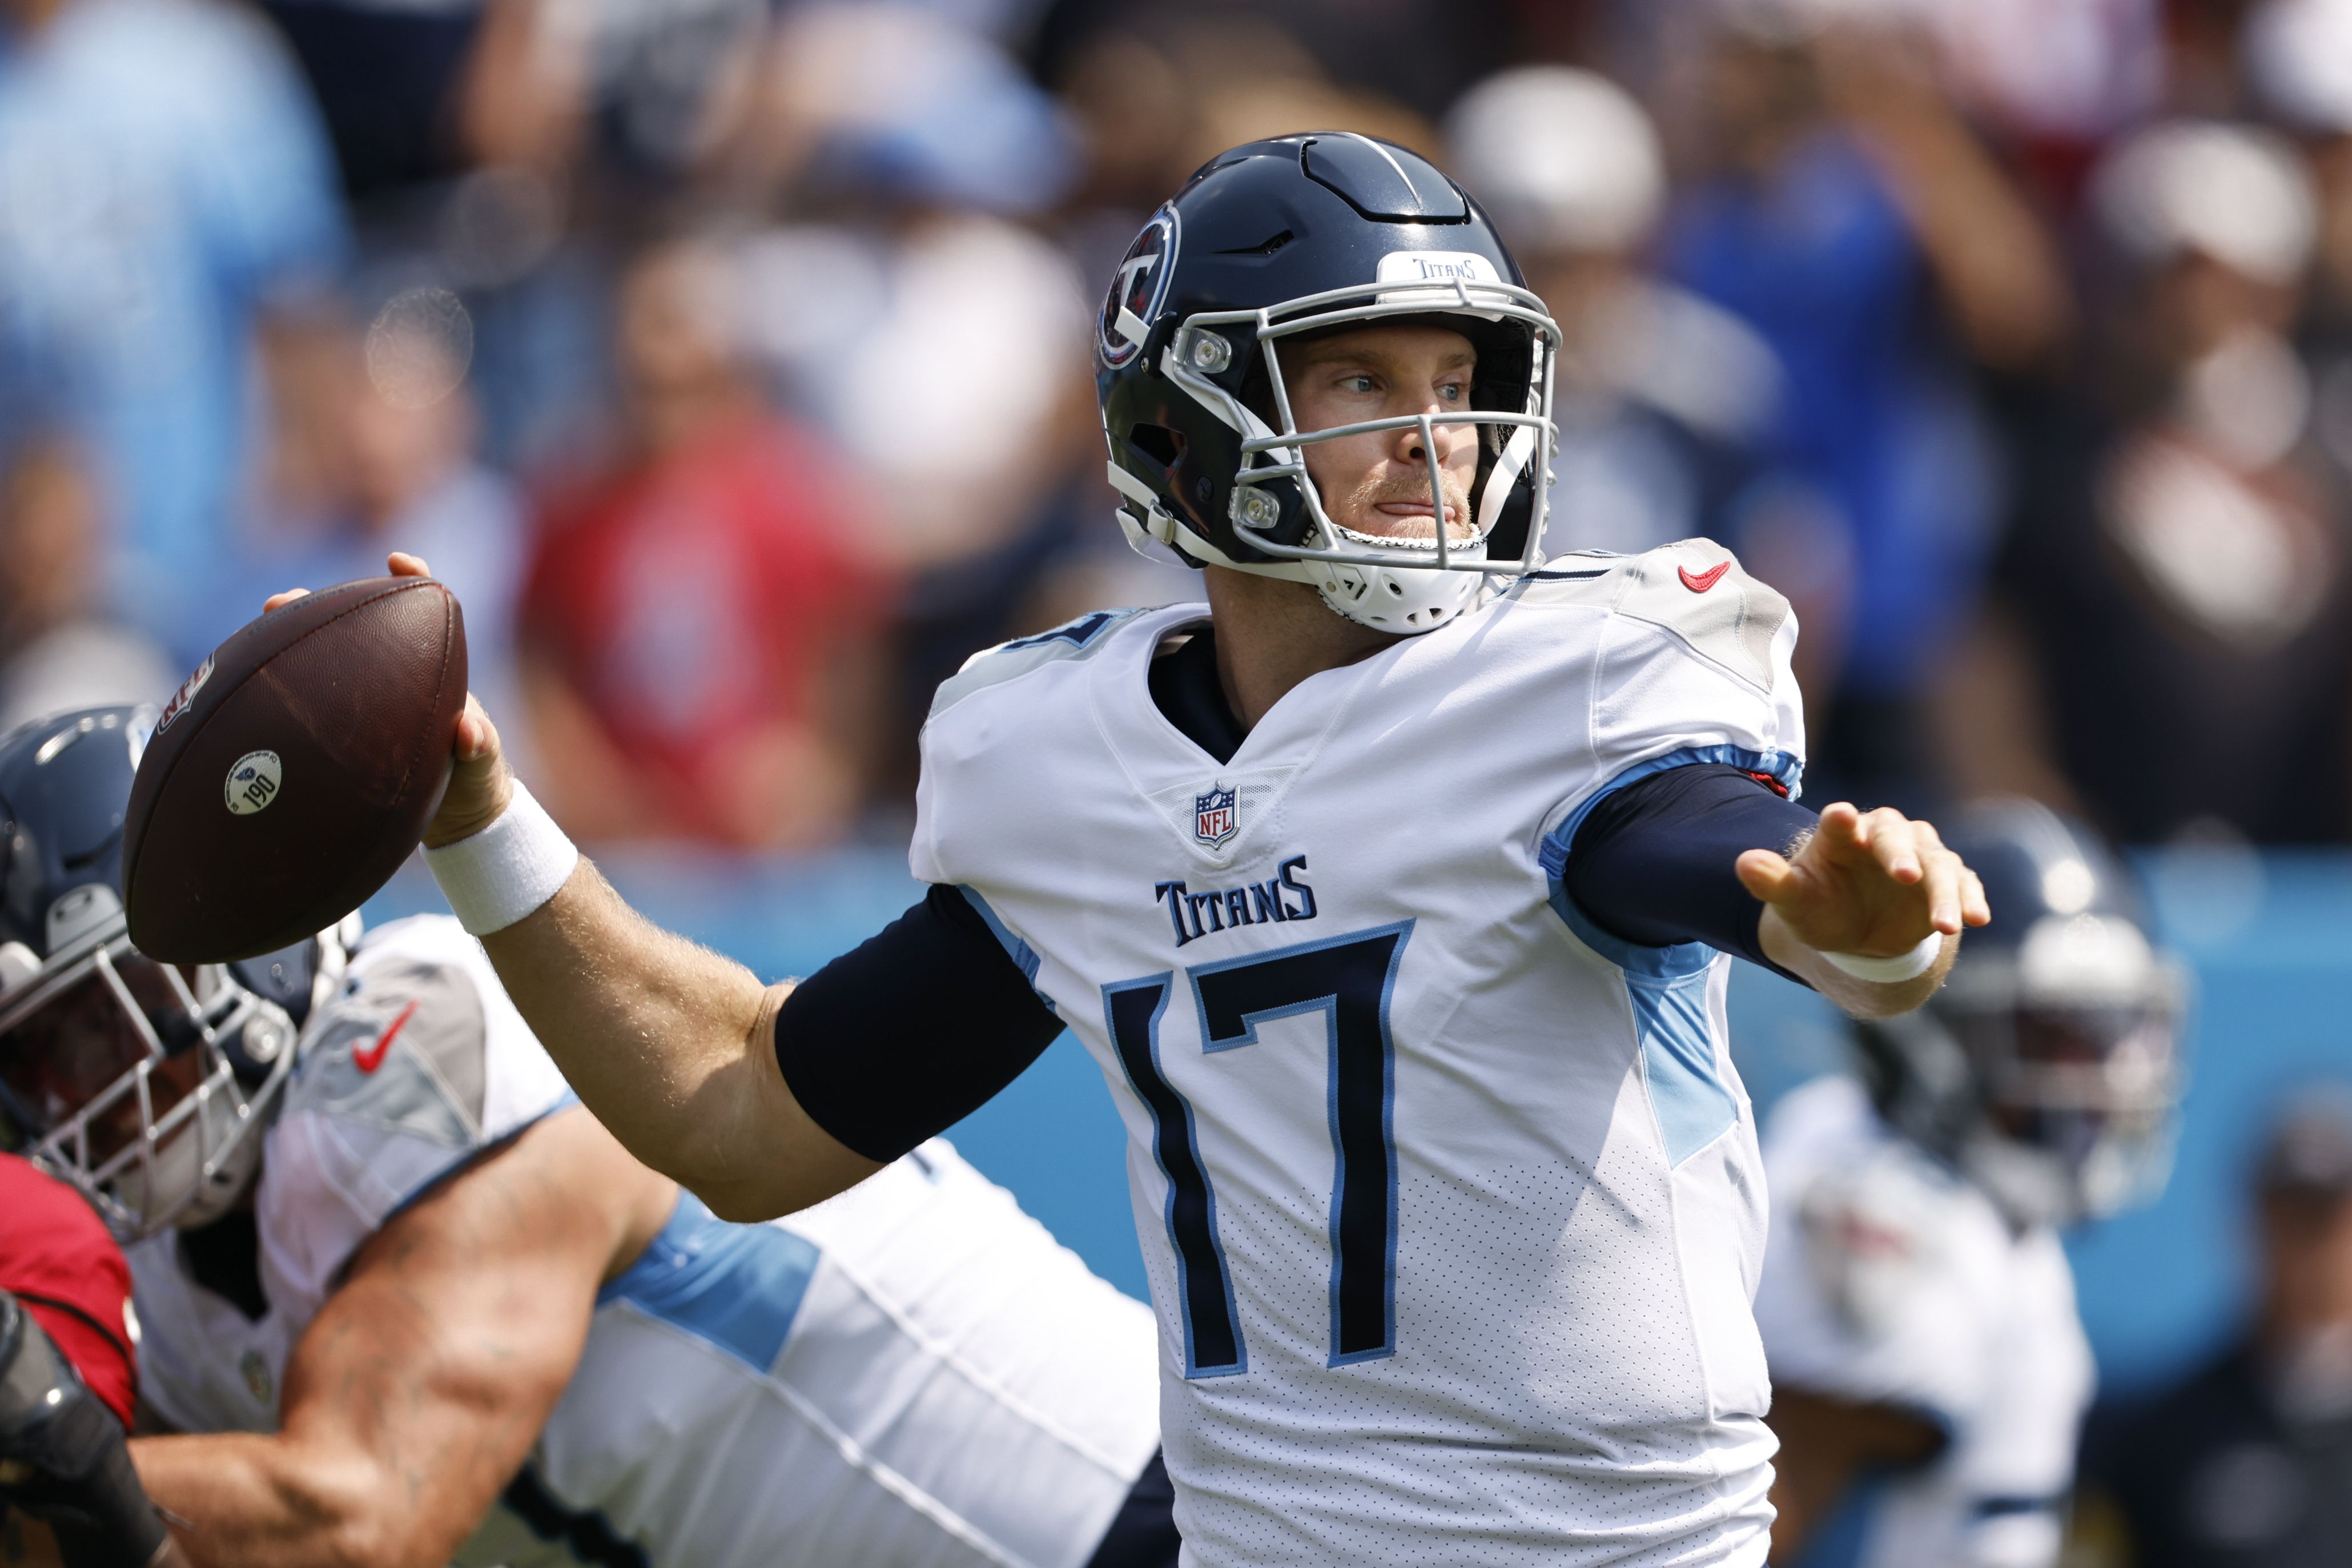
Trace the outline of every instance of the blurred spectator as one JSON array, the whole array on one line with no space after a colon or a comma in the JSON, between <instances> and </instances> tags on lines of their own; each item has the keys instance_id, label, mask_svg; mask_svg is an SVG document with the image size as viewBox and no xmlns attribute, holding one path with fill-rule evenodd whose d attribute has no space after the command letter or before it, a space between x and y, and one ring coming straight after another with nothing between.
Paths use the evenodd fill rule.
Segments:
<instances>
[{"instance_id":1,"label":"blurred spectator","mask_svg":"<svg viewBox=\"0 0 2352 1568\"><path fill-rule=\"evenodd\" d=\"M744 848L804 847L835 840L849 829L858 806L879 678L873 635L881 593L866 546L876 523L842 504L850 480L819 444L765 408L744 352L739 268L723 249L688 240L653 247L627 270L618 300L617 345L625 420L613 463L548 497L524 605L525 686L551 808L579 834L594 838L685 838Z\"/></svg>"},{"instance_id":2,"label":"blurred spectator","mask_svg":"<svg viewBox=\"0 0 2352 1568\"><path fill-rule=\"evenodd\" d=\"M482 0L264 0L261 6L282 34L313 89L348 195L356 202L459 172L465 161L459 133L460 84L481 24Z\"/></svg>"},{"instance_id":3,"label":"blurred spectator","mask_svg":"<svg viewBox=\"0 0 2352 1568\"><path fill-rule=\"evenodd\" d=\"M1970 609L1990 543L1996 489L1990 451L1955 347L1989 364L2021 368L2044 363L2063 342L2069 321L2063 284L2035 218L1946 101L1906 40L1846 25L1829 26L1771 0L1738 0L1722 7L1704 80L1706 159L1666 229L1669 275L1749 322L1777 353L1786 372L1779 453L1833 509L1833 529L1808 515L1796 550L1846 578L1837 613L1807 622L1837 684L1807 691L1815 777L1825 795L1917 805L1936 790L1927 723L1927 684ZM1951 331L1937 331L1928 307L1939 301Z\"/></svg>"},{"instance_id":4,"label":"blurred spectator","mask_svg":"<svg viewBox=\"0 0 2352 1568\"><path fill-rule=\"evenodd\" d=\"M49 414L87 448L103 489L114 601L190 666L247 616L224 602L216 564L249 447L253 352L285 347L269 308L290 303L340 258L341 237L328 153L302 86L265 29L250 15L213 0L4 0L0 14L0 376L42 388ZM299 416L305 400L281 395L279 411ZM263 355L275 370L294 363L275 353Z\"/></svg>"},{"instance_id":5,"label":"blurred spectator","mask_svg":"<svg viewBox=\"0 0 2352 1568\"><path fill-rule=\"evenodd\" d=\"M2027 160L2050 180L2068 188L2094 151L2118 130L2156 109L2164 83L2163 0L1927 0L1935 34L1959 99L2023 147Z\"/></svg>"},{"instance_id":6,"label":"blurred spectator","mask_svg":"<svg viewBox=\"0 0 2352 1568\"><path fill-rule=\"evenodd\" d=\"M1075 175L1078 155L1064 110L1026 78L1003 48L936 8L897 1L858 4L826 1L797 8L777 27L764 55L743 129L724 155L765 187L793 179L807 195L898 208L926 207L1012 215L1037 212L1058 199Z\"/></svg>"},{"instance_id":7,"label":"blurred spectator","mask_svg":"<svg viewBox=\"0 0 2352 1568\"><path fill-rule=\"evenodd\" d=\"M1511 60L1542 57L1527 42L1557 30L1552 14L1575 9L1574 1L1463 0L1444 6L1379 0L1198 0L1177 5L1146 0L1054 0L1037 23L1034 51L1042 78L1058 83L1072 80L1075 62L1110 37L1136 40L1177 60L1199 100L1233 83L1280 74L1329 97L1362 93L1421 117L1434 117L1468 85ZM1258 136L1322 129L1373 129L1327 121L1310 100L1288 124L1222 141L1207 152ZM1277 38L1278 71L1268 71L1263 39Z\"/></svg>"},{"instance_id":8,"label":"blurred spectator","mask_svg":"<svg viewBox=\"0 0 2352 1568\"><path fill-rule=\"evenodd\" d=\"M23 441L11 460L0 464L0 732L43 715L78 708L163 700L180 679L160 650L144 636L100 614L102 535L97 498L84 464L63 439L34 437Z\"/></svg>"},{"instance_id":9,"label":"blurred spectator","mask_svg":"<svg viewBox=\"0 0 2352 1568\"><path fill-rule=\"evenodd\" d=\"M1092 289L1061 249L1023 223L1064 199L1079 170L1070 119L987 39L914 6L824 5L790 16L778 30L765 71L771 98L746 148L798 195L803 219L749 236L740 247L749 289L748 326L782 400L819 432L860 489L866 525L845 542L908 584L898 605L899 679L877 727L887 739L878 772L885 795L911 794L914 735L936 685L976 649L1028 629L1066 605L1074 580L1086 604L1185 597L1185 574L1130 596L1120 574L1080 572L1077 564L1129 553L1105 518L1110 504L1088 371Z\"/></svg>"},{"instance_id":10,"label":"blurred spectator","mask_svg":"<svg viewBox=\"0 0 2352 1568\"><path fill-rule=\"evenodd\" d=\"M1951 764L1968 783L2074 800L2112 833L2137 843L2220 831L2261 842L2338 842L2352 835L2352 537L2342 486L2314 450L2312 378L2290 342L2315 237L2313 191L2292 147L2252 128L2186 121L2149 129L2113 152L2093 180L2093 205L2122 269L2111 289L2103 396L2053 400L2036 432L2000 573L2000 591L1954 681L1967 716Z\"/></svg>"},{"instance_id":11,"label":"blurred spectator","mask_svg":"<svg viewBox=\"0 0 2352 1568\"><path fill-rule=\"evenodd\" d=\"M2255 100L2273 121L2298 139L2311 168L2318 204L2317 257L2297 341L2311 373L2314 398L2312 421L2320 451L2339 481L2352 480L2352 0L2269 0L2248 18L2247 68Z\"/></svg>"},{"instance_id":12,"label":"blurred spectator","mask_svg":"<svg viewBox=\"0 0 2352 1568\"><path fill-rule=\"evenodd\" d=\"M1564 333L1555 398L1561 432L1547 542L1552 552L1591 548L1633 553L1681 538L1709 535L1748 553L1747 566L1790 595L1808 630L1836 607L1820 601L1843 581L1823 566L1839 559L1839 539L1815 537L1810 549L1794 548L1810 516L1816 537L1830 531L1818 500L1796 479L1773 474L1762 457L1782 415L1783 376L1775 353L1739 319L1647 271L1639 256L1666 200L1664 157L1648 117L1625 91L1593 72L1541 65L1508 70L1472 89L1449 113L1445 127L1453 173L1486 206ZM1801 663L1828 640L1801 640L1800 679L1815 688L1835 672ZM1761 518L1751 542L1742 524Z\"/></svg>"},{"instance_id":13,"label":"blurred spectator","mask_svg":"<svg viewBox=\"0 0 2352 1568\"><path fill-rule=\"evenodd\" d=\"M459 598L465 618L469 686L495 716L522 712L514 663L515 610L524 565L525 527L512 488L474 458L478 420L465 379L471 346L469 318L455 294L422 287L400 292L383 306L365 334L346 331L336 339L332 374L318 378L328 406L315 422L327 447L314 458L322 490L302 511L268 513L244 531L239 542L246 564L236 601L254 614L267 595L296 583L313 586L383 574L388 550L421 555ZM524 725L513 725L518 771L534 785L539 782Z\"/></svg>"},{"instance_id":14,"label":"blurred spectator","mask_svg":"<svg viewBox=\"0 0 2352 1568\"><path fill-rule=\"evenodd\" d=\"M1393 100L1328 76L1308 48L1263 10L1099 7L1058 7L1041 29L1041 67L1081 126L1087 169L1064 226L1077 251L1089 289L1114 267L1145 218L1205 161L1232 145L1268 136L1314 130L1350 131L1427 150L1435 141L1427 121Z\"/></svg>"},{"instance_id":15,"label":"blurred spectator","mask_svg":"<svg viewBox=\"0 0 2352 1568\"><path fill-rule=\"evenodd\" d=\"M2079 1559L2087 1568L2338 1568L2352 1563L2352 1090L2336 1084L2298 1093L2273 1135L2255 1180L2261 1289L2252 1322L2239 1342L2178 1386L2148 1399L2124 1403L2098 1413L2084 1454L2085 1482Z\"/></svg>"},{"instance_id":16,"label":"blurred spectator","mask_svg":"<svg viewBox=\"0 0 2352 1568\"><path fill-rule=\"evenodd\" d=\"M2242 53L2247 18L2258 0L2166 0L2164 10L2167 77L2165 99L2175 115L2228 119L2246 110Z\"/></svg>"}]
</instances>

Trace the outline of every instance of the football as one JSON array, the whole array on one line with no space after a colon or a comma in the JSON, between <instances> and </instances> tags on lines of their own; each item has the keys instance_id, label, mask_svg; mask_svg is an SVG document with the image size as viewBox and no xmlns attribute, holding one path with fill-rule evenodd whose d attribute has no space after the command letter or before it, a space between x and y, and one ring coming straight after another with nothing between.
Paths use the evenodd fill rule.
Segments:
<instances>
[{"instance_id":1,"label":"football","mask_svg":"<svg viewBox=\"0 0 2352 1568\"><path fill-rule=\"evenodd\" d=\"M455 595L433 579L384 577L344 584L283 605L235 632L190 676L162 712L138 767L123 827L123 898L131 939L149 957L170 963L223 963L279 950L333 924L383 885L419 842L447 784L451 745L468 685L462 615Z\"/></svg>"}]
</instances>

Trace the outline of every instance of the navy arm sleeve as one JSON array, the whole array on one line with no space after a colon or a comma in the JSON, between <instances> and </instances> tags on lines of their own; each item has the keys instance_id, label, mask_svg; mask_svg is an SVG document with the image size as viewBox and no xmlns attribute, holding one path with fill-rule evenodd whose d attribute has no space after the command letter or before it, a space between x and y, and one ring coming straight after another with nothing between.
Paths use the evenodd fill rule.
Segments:
<instances>
[{"instance_id":1,"label":"navy arm sleeve","mask_svg":"<svg viewBox=\"0 0 2352 1568\"><path fill-rule=\"evenodd\" d=\"M786 1084L812 1120L844 1145L870 1159L887 1162L961 1120L1017 1078L1061 1031L1063 1025L960 889L934 884L923 900L856 949L829 963L790 993L776 1016L775 1050Z\"/></svg>"},{"instance_id":2,"label":"navy arm sleeve","mask_svg":"<svg viewBox=\"0 0 2352 1568\"><path fill-rule=\"evenodd\" d=\"M1760 847L1784 853L1817 822L1816 815L1786 799L1773 784L1729 764L1699 763L1668 769L1613 792L1596 804L1577 831L1563 870L1562 886L1584 914L1612 935L1649 947L1698 942L1788 974L1765 956L1758 936L1764 906L1739 883L1733 867L1742 851Z\"/></svg>"}]
</instances>

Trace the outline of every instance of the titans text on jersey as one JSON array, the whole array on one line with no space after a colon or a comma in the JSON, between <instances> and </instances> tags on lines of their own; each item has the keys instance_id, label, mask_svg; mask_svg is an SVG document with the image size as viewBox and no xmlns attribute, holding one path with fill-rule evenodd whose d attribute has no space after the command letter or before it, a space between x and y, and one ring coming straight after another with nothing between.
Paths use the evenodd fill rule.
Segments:
<instances>
[{"instance_id":1,"label":"titans text on jersey","mask_svg":"<svg viewBox=\"0 0 2352 1568\"><path fill-rule=\"evenodd\" d=\"M1304 880L1307 859L1303 854L1278 860L1274 878L1239 887L1192 891L1181 878L1156 882L1153 895L1165 903L1176 947L1181 947L1212 932L1259 924L1312 921L1318 911L1312 887Z\"/></svg>"}]
</instances>

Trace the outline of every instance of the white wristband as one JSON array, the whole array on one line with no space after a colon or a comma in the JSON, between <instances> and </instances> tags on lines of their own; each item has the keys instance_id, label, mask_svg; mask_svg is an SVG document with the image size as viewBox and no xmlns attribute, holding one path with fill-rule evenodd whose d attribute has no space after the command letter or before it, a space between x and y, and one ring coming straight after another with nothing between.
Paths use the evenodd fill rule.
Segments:
<instances>
[{"instance_id":1,"label":"white wristband","mask_svg":"<svg viewBox=\"0 0 2352 1568\"><path fill-rule=\"evenodd\" d=\"M482 830L449 845L425 850L425 860L465 931L479 938L516 923L549 901L566 881L579 862L579 851L519 780L505 811Z\"/></svg>"},{"instance_id":2,"label":"white wristband","mask_svg":"<svg viewBox=\"0 0 2352 1568\"><path fill-rule=\"evenodd\" d=\"M1856 978L1880 984L1897 984L1916 978L1929 971L1940 956L1944 938L1941 933L1932 932L1907 953L1886 958L1823 951L1822 957L1838 969Z\"/></svg>"}]
</instances>

